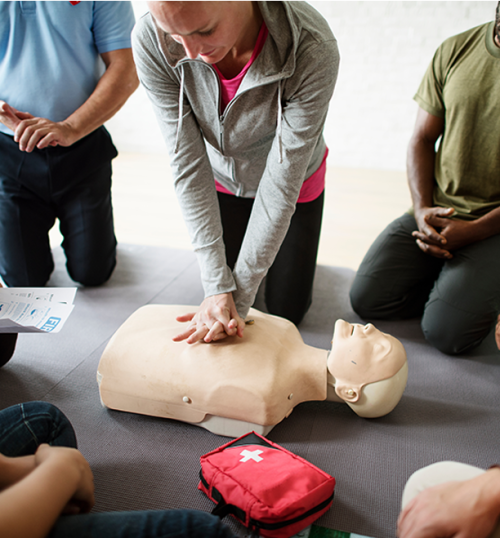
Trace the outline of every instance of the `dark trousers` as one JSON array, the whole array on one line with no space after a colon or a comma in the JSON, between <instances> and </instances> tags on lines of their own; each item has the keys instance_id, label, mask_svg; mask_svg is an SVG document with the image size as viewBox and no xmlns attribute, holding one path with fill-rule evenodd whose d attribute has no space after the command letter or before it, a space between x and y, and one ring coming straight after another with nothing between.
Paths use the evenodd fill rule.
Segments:
<instances>
[{"instance_id":1,"label":"dark trousers","mask_svg":"<svg viewBox=\"0 0 500 538\"><path fill-rule=\"evenodd\" d=\"M321 227L324 201L324 192L318 198L310 202L298 203L288 231L277 255L266 276L265 293L265 301L269 313L283 317L298 325L312 303L312 292ZM236 197L222 193L218 193L224 241L228 266L232 269L236 262L243 240L253 206L254 199Z\"/></svg>"},{"instance_id":2,"label":"dark trousers","mask_svg":"<svg viewBox=\"0 0 500 538\"><path fill-rule=\"evenodd\" d=\"M116 262L116 242L114 231L111 198L111 159L118 155L107 131L101 127L69 148L51 147L41 150L36 149L31 153L21 152L11 136L0 133L0 274L8 286L44 286L49 279L54 267L48 234L56 219L60 219L60 229L64 239L62 245L66 255L68 272L73 280L89 286L100 285L110 277Z\"/></svg>"},{"instance_id":3,"label":"dark trousers","mask_svg":"<svg viewBox=\"0 0 500 538\"><path fill-rule=\"evenodd\" d=\"M8 362L12 356L14 352L16 346L18 334L16 333L0 333L0 367L4 366Z\"/></svg>"},{"instance_id":4,"label":"dark trousers","mask_svg":"<svg viewBox=\"0 0 500 538\"><path fill-rule=\"evenodd\" d=\"M411 234L417 227L414 217L406 214L392 222L378 237L367 252L359 268L350 292L352 306L361 317L367 319L391 319L395 320L422 316L422 329L427 340L438 349L447 354L457 354L469 351L481 343L494 326L500 306L500 235L496 235L453 252L453 259L445 261L429 255L420 250Z\"/></svg>"}]
</instances>

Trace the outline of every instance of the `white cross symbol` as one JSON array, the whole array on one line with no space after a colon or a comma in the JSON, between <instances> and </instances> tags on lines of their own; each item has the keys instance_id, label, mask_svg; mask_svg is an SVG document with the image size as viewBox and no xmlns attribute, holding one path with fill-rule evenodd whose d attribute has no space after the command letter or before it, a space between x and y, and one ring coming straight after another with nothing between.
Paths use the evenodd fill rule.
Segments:
<instances>
[{"instance_id":1,"label":"white cross symbol","mask_svg":"<svg viewBox=\"0 0 500 538\"><path fill-rule=\"evenodd\" d=\"M259 462L263 460L263 458L259 455L264 451L258 450L250 451L245 449L239 454L243 456L243 458L239 461L242 462L246 462L250 460L251 459L257 462Z\"/></svg>"}]
</instances>

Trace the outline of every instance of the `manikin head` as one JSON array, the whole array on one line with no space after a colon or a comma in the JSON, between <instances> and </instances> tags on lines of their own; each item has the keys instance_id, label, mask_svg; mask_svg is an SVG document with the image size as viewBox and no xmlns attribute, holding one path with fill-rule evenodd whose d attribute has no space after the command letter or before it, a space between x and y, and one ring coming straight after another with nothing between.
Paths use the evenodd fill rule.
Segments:
<instances>
[{"instance_id":1,"label":"manikin head","mask_svg":"<svg viewBox=\"0 0 500 538\"><path fill-rule=\"evenodd\" d=\"M251 2L230 2L166 1L162 2L150 1L148 5L150 12L159 28L170 35L174 40L183 46L187 56L192 59L199 57L205 62L211 64L219 62L231 51L238 51L247 47L246 38L251 35L255 16L255 5Z\"/></svg>"},{"instance_id":2,"label":"manikin head","mask_svg":"<svg viewBox=\"0 0 500 538\"><path fill-rule=\"evenodd\" d=\"M327 361L329 391L333 388L337 397L344 401L360 416L370 418L382 416L390 412L398 404L406 385L408 370L405 350L402 344L395 338L378 330L372 325L351 324L343 320L336 320L332 348Z\"/></svg>"}]
</instances>

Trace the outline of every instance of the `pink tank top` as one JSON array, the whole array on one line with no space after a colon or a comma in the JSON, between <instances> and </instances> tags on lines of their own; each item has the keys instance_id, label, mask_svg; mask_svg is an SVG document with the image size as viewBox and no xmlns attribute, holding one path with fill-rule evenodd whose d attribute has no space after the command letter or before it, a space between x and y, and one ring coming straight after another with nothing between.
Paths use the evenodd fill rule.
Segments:
<instances>
[{"instance_id":1,"label":"pink tank top","mask_svg":"<svg viewBox=\"0 0 500 538\"><path fill-rule=\"evenodd\" d=\"M222 113L228 104L234 97L246 73L261 51L268 35L268 29L263 21L254 50L248 62L239 74L235 77L227 80L214 63L214 67L219 77L221 84L221 95ZM317 170L307 179L303 183L297 202L302 203L313 201L323 192L325 186L326 160L328 153L327 148L321 164ZM216 191L223 193L233 195L232 193L215 180Z\"/></svg>"}]
</instances>

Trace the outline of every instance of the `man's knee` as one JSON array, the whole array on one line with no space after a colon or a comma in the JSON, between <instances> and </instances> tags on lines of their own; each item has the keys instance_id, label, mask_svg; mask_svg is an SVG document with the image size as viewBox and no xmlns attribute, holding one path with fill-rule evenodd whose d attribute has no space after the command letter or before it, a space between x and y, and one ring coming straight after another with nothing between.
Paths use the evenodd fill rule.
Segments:
<instances>
[{"instance_id":1,"label":"man's knee","mask_svg":"<svg viewBox=\"0 0 500 538\"><path fill-rule=\"evenodd\" d=\"M49 246L46 250L40 248L38 252L34 252L28 247L29 253L21 248L16 249L2 248L0 251L0 273L5 284L10 287L44 287L49 280L54 268L54 263Z\"/></svg>"},{"instance_id":2,"label":"man's knee","mask_svg":"<svg viewBox=\"0 0 500 538\"><path fill-rule=\"evenodd\" d=\"M472 314L464 310L456 308L442 301L435 301L427 305L423 315L421 325L425 338L430 344L443 353L450 355L457 355L465 353L477 347L489 333L494 324L495 318L486 312L478 315Z\"/></svg>"},{"instance_id":3,"label":"man's knee","mask_svg":"<svg viewBox=\"0 0 500 538\"><path fill-rule=\"evenodd\" d=\"M106 258L99 258L95 260L86 260L83 262L73 262L68 260L67 265L67 269L70 276L74 281L89 287L99 286L105 283L111 276L116 265L116 253L114 252Z\"/></svg>"},{"instance_id":4,"label":"man's knee","mask_svg":"<svg viewBox=\"0 0 500 538\"><path fill-rule=\"evenodd\" d=\"M385 300L380 295L380 287L371 277L357 275L356 276L349 292L351 304L353 309L361 318L368 319L379 319L384 317Z\"/></svg>"}]
</instances>

